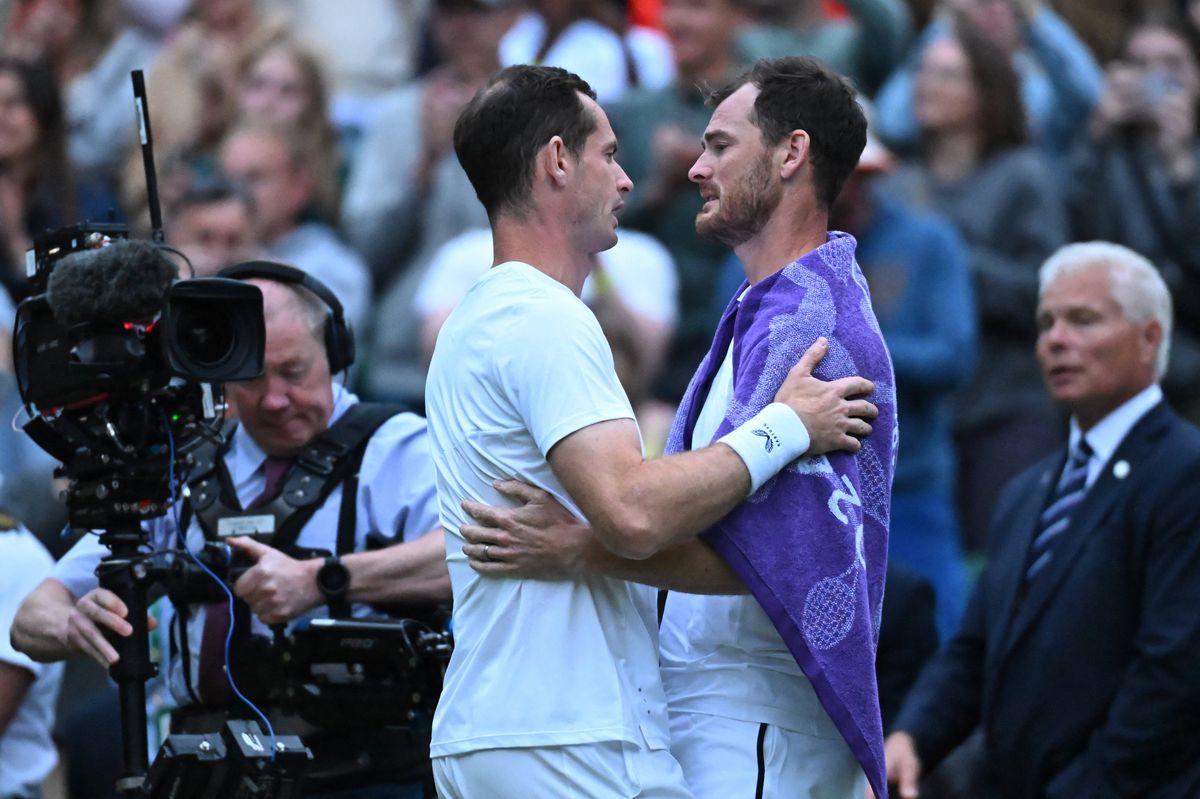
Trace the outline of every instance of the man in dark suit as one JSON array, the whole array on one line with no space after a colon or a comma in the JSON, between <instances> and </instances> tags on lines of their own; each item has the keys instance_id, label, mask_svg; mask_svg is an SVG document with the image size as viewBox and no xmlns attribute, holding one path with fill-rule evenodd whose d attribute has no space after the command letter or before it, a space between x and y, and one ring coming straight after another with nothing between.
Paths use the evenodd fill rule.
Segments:
<instances>
[{"instance_id":1,"label":"man in dark suit","mask_svg":"<svg viewBox=\"0 0 1200 799\"><path fill-rule=\"evenodd\" d=\"M1012 798L1200 797L1200 511L1200 430L1177 417L1163 401L1158 384L1165 367L1171 324L1171 297L1158 274L1146 259L1116 244L1092 243L1063 247L1041 269L1037 354L1050 395L1071 415L1069 446L1015 478L1004 490L991 524L989 558L960 629L921 675L885 744L889 780L904 798L917 796L918 779L981 724L985 750L979 795Z\"/></svg>"}]
</instances>

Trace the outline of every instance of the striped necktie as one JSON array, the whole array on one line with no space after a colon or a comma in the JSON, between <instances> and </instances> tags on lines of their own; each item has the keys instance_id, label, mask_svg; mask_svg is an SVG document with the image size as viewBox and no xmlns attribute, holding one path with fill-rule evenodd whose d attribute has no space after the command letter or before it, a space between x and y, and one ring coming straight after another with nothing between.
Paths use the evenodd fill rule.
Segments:
<instances>
[{"instance_id":1,"label":"striped necktie","mask_svg":"<svg viewBox=\"0 0 1200 799\"><path fill-rule=\"evenodd\" d=\"M1039 518L1038 533L1031 546L1024 580L1027 584L1048 565L1052 558L1054 542L1069 526L1072 514L1084 497L1087 487L1088 465L1094 452L1082 437L1073 449L1055 490Z\"/></svg>"}]
</instances>

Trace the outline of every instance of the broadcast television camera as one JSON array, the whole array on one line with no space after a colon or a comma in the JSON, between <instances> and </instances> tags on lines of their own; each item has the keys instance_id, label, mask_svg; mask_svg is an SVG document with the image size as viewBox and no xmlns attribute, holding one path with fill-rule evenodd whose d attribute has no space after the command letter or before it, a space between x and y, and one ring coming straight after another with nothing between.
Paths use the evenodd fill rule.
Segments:
<instances>
[{"instance_id":1,"label":"broadcast television camera","mask_svg":"<svg viewBox=\"0 0 1200 799\"><path fill-rule=\"evenodd\" d=\"M19 304L13 340L17 384L30 418L24 429L40 446L63 463L63 473L72 483L67 495L70 524L79 529L109 528L122 521L134 522L164 514L177 491L187 452L206 436L215 436L223 419L222 382L253 378L262 372L265 337L260 291L247 283L216 278L178 280L176 267L155 243L127 240L125 231L118 227L80 225L38 237L29 258L30 284L36 293Z\"/></svg>"}]
</instances>

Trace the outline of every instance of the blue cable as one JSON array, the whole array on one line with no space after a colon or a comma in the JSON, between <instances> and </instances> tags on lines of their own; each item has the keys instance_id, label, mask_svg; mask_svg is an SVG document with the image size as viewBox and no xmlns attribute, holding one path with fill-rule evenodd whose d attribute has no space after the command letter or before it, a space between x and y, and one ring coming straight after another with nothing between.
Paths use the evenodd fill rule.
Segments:
<instances>
[{"instance_id":1,"label":"blue cable","mask_svg":"<svg viewBox=\"0 0 1200 799\"><path fill-rule=\"evenodd\" d=\"M179 545L188 555L194 563L213 579L226 595L228 600L228 610L231 622L224 643L224 657L226 673L232 691L262 721L266 728L271 741L271 761L275 762L277 750L277 740L273 727L263 712L246 697L238 688L232 674L230 655L230 647L233 634L234 597L228 586L212 571L187 547L185 533L181 528L178 507L175 494L175 473L174 469L175 451L173 435L169 421L163 412L163 423L167 434L169 450L169 488L172 511Z\"/></svg>"}]
</instances>

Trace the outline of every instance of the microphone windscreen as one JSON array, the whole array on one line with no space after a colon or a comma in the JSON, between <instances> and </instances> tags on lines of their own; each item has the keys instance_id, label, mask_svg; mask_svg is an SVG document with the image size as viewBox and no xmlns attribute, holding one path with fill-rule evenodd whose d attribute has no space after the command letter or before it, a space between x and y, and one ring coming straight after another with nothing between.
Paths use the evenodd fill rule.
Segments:
<instances>
[{"instance_id":1,"label":"microphone windscreen","mask_svg":"<svg viewBox=\"0 0 1200 799\"><path fill-rule=\"evenodd\" d=\"M160 311L166 289L178 275L176 265L156 246L148 242L121 240L99 249L76 252L61 259L51 272L47 286L47 300L56 320L62 325L69 328L81 324L100 327L117 326L125 322L147 323Z\"/></svg>"}]
</instances>

